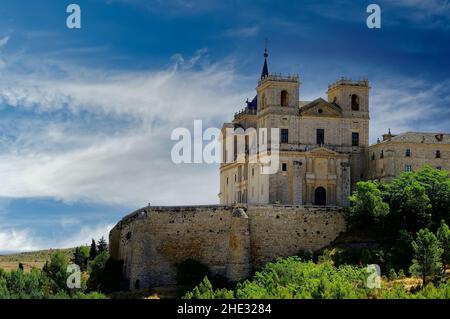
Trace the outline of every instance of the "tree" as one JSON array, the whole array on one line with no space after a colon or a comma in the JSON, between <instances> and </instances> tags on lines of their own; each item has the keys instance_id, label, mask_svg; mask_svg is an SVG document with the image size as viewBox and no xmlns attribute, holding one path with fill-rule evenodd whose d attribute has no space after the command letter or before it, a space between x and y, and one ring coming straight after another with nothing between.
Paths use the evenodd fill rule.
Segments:
<instances>
[{"instance_id":1,"label":"tree","mask_svg":"<svg viewBox=\"0 0 450 319\"><path fill-rule=\"evenodd\" d=\"M50 261L45 268L46 268L45 273L51 282L51 288L54 293L61 290L65 291L68 290L67 283L67 279L69 274L67 272L67 268L69 264L69 259L67 255L60 251L56 251L56 252L52 254Z\"/></svg>"},{"instance_id":2,"label":"tree","mask_svg":"<svg viewBox=\"0 0 450 319\"><path fill-rule=\"evenodd\" d=\"M431 277L440 272L442 268L441 257L443 250L439 246L439 242L436 237L432 232L427 229L421 229L417 234L417 239L411 243L412 245L414 253L413 263L410 268L410 273L421 276L423 280L423 286L425 286L427 282L427 277Z\"/></svg>"},{"instance_id":3,"label":"tree","mask_svg":"<svg viewBox=\"0 0 450 319\"><path fill-rule=\"evenodd\" d=\"M392 267L398 270L403 269L407 270L411 263L413 256L413 251L411 243L414 239L413 234L403 229L398 232L398 235L395 241L389 250L386 257L389 268Z\"/></svg>"},{"instance_id":4,"label":"tree","mask_svg":"<svg viewBox=\"0 0 450 319\"><path fill-rule=\"evenodd\" d=\"M431 212L432 207L429 196L427 195L425 186L417 181L415 173L403 173L386 186L386 196L385 200L389 203L391 213L387 220L387 224L389 229L389 233L393 235L397 233L399 229L405 229L410 232L416 233L420 229L429 227L431 222Z\"/></svg>"},{"instance_id":5,"label":"tree","mask_svg":"<svg viewBox=\"0 0 450 319\"><path fill-rule=\"evenodd\" d=\"M441 220L441 223L439 228L437 231L437 238L441 247L443 251L442 259L444 266L450 264L450 230L444 220Z\"/></svg>"},{"instance_id":6,"label":"tree","mask_svg":"<svg viewBox=\"0 0 450 319\"><path fill-rule=\"evenodd\" d=\"M89 258L89 247L87 246L82 246L80 247L76 247L73 258L74 263L78 265L79 266L81 271L86 271Z\"/></svg>"},{"instance_id":7,"label":"tree","mask_svg":"<svg viewBox=\"0 0 450 319\"><path fill-rule=\"evenodd\" d=\"M109 256L108 252L102 252L92 261L91 266L88 284L89 289L92 291L99 291L107 293L118 290L122 288L122 284L124 284L124 280L122 271L123 269L123 262L115 260Z\"/></svg>"},{"instance_id":8,"label":"tree","mask_svg":"<svg viewBox=\"0 0 450 319\"><path fill-rule=\"evenodd\" d=\"M358 182L356 190L350 198L350 203L348 220L350 227L363 226L380 224L385 216L389 213L389 205L383 201L381 189L380 191L377 183L370 181L366 182Z\"/></svg>"},{"instance_id":9,"label":"tree","mask_svg":"<svg viewBox=\"0 0 450 319\"><path fill-rule=\"evenodd\" d=\"M435 169L427 165L414 173L414 178L424 187L432 205L432 222L437 226L443 218L448 225L450 224L450 183L449 172L447 171Z\"/></svg>"},{"instance_id":10,"label":"tree","mask_svg":"<svg viewBox=\"0 0 450 319\"><path fill-rule=\"evenodd\" d=\"M414 173L404 173L386 185L385 202L389 203L391 213L387 224L391 226L392 233L396 233L400 229L406 229L411 232L416 233L419 229L428 228L434 231L438 226L443 218L450 225L450 183L449 172L435 169L429 166L425 166Z\"/></svg>"},{"instance_id":11,"label":"tree","mask_svg":"<svg viewBox=\"0 0 450 319\"><path fill-rule=\"evenodd\" d=\"M98 242L97 247L98 254L102 253L107 251L108 247L108 246L104 237L102 236Z\"/></svg>"},{"instance_id":12,"label":"tree","mask_svg":"<svg viewBox=\"0 0 450 319\"><path fill-rule=\"evenodd\" d=\"M91 260L91 261L95 259L98 253L97 251L97 247L96 243L94 239L92 239L92 242L90 247L89 256L89 260Z\"/></svg>"}]
</instances>

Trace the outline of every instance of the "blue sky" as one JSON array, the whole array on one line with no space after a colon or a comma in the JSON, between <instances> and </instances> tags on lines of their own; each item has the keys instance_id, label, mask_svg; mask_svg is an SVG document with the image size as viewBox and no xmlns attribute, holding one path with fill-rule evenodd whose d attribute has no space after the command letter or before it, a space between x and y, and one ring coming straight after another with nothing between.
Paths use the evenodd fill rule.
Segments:
<instances>
[{"instance_id":1,"label":"blue sky","mask_svg":"<svg viewBox=\"0 0 450 319\"><path fill-rule=\"evenodd\" d=\"M324 95L328 84L343 76L355 79L369 78L371 85L371 142L390 128L396 133L404 131L450 131L450 6L448 1L439 0L355 1L255 1L169 0L165 1L109 0L71 1L80 5L82 12L82 30L70 30L65 26L67 1L35 0L20 1L3 0L0 9L0 251L12 251L75 246L105 234L122 216L150 202L154 205L209 204L217 202L219 176L217 165L175 165L170 162L171 132L176 127L192 128L193 119L202 119L205 126L219 126L242 107L246 98L252 98L263 60L264 38L269 38L269 70L278 73L299 73L302 83L300 98L308 101ZM380 4L382 11L382 29L372 31L366 27L366 6L371 3Z\"/></svg>"}]
</instances>

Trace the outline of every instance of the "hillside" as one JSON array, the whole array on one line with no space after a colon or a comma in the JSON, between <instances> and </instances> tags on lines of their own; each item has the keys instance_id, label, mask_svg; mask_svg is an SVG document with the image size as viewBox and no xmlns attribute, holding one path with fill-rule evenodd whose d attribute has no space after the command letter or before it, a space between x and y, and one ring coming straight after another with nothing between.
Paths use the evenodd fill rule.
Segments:
<instances>
[{"instance_id":1,"label":"hillside","mask_svg":"<svg viewBox=\"0 0 450 319\"><path fill-rule=\"evenodd\" d=\"M6 255L0 255L0 268L8 271L19 268L19 263L23 263L25 271L28 271L32 268L42 268L45 263L55 251L61 251L68 255L71 259L75 248L70 248L66 249L52 249L21 253Z\"/></svg>"}]
</instances>

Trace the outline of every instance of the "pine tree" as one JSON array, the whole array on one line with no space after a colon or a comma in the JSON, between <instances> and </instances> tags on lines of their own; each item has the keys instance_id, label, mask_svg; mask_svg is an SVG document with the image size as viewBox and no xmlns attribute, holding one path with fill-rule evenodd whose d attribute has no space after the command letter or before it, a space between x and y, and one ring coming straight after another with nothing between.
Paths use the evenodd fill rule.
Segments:
<instances>
[{"instance_id":1,"label":"pine tree","mask_svg":"<svg viewBox=\"0 0 450 319\"><path fill-rule=\"evenodd\" d=\"M79 266L81 271L86 271L87 269L87 264L89 257L89 252L86 253L85 251L87 247L76 247L73 260L75 264Z\"/></svg>"},{"instance_id":2,"label":"pine tree","mask_svg":"<svg viewBox=\"0 0 450 319\"><path fill-rule=\"evenodd\" d=\"M441 271L442 265L441 260L441 256L443 252L443 249L439 247L439 242L436 237L432 232L427 229L421 229L417 234L417 239L414 241L412 243L414 254L413 264L411 265L410 270L411 273L417 275L422 276L423 282L423 286L425 286L427 282L427 277L433 276Z\"/></svg>"},{"instance_id":3,"label":"pine tree","mask_svg":"<svg viewBox=\"0 0 450 319\"><path fill-rule=\"evenodd\" d=\"M98 242L97 246L98 252L98 254L102 253L107 251L108 247L108 246L104 237L102 236Z\"/></svg>"},{"instance_id":4,"label":"pine tree","mask_svg":"<svg viewBox=\"0 0 450 319\"><path fill-rule=\"evenodd\" d=\"M97 255L97 247L96 243L94 239L92 239L92 241L89 254L89 260L94 260Z\"/></svg>"},{"instance_id":5,"label":"pine tree","mask_svg":"<svg viewBox=\"0 0 450 319\"><path fill-rule=\"evenodd\" d=\"M450 230L448 226L446 224L444 220L441 220L441 223L439 228L437 231L437 238L439 241L440 246L443 250L442 261L443 259L444 266L450 264Z\"/></svg>"}]
</instances>

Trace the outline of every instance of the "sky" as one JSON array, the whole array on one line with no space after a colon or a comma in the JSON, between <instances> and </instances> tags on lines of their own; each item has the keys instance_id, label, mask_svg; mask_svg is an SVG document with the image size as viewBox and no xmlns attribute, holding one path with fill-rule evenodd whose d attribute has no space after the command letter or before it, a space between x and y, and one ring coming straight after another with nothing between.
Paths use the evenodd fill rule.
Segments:
<instances>
[{"instance_id":1,"label":"sky","mask_svg":"<svg viewBox=\"0 0 450 319\"><path fill-rule=\"evenodd\" d=\"M450 132L450 3L443 0L300 1L130 0L82 0L63 1L41 0L3 0L0 5L0 252L69 247L89 243L92 238L103 236L125 215L145 205L175 205L214 204L218 202L219 182L219 166L212 164L173 164L169 154L175 142L169 138L176 127L192 129L194 120L202 120L204 128L219 127L243 107L246 98L253 98L263 62L264 41L268 39L270 73L299 74L301 81L300 98L306 101L325 96L327 85L343 76L357 80L366 78L370 80L371 143L390 128L394 134L407 131ZM368 29L366 7L373 2L381 6L381 29ZM66 8L72 2L81 7L81 29L68 29Z\"/></svg>"}]
</instances>

